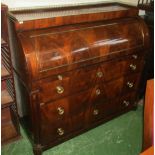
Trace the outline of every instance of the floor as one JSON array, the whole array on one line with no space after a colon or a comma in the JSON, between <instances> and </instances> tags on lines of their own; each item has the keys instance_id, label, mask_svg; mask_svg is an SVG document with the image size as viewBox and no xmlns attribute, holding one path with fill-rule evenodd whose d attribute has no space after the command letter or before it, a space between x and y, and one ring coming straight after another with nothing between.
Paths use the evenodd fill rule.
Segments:
<instances>
[{"instance_id":1,"label":"floor","mask_svg":"<svg viewBox=\"0 0 155 155\"><path fill-rule=\"evenodd\" d=\"M139 155L140 151L141 151L142 139L142 118L143 108L140 104L137 109L138 110L129 112L100 126L87 132L68 141L55 147L44 152L43 155ZM31 145L24 132L25 131L21 129L22 134L23 138L20 140L16 142L6 145L2 147L2 155L33 155Z\"/></svg>"}]
</instances>

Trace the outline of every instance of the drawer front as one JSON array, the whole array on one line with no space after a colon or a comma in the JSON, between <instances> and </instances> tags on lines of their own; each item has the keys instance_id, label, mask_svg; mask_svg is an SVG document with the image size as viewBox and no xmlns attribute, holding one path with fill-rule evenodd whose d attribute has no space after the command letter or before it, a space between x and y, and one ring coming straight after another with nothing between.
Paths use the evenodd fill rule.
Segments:
<instances>
[{"instance_id":1,"label":"drawer front","mask_svg":"<svg viewBox=\"0 0 155 155\"><path fill-rule=\"evenodd\" d=\"M135 106L136 92L131 92L133 93L128 93L121 97L117 105L118 112L119 111L126 110L132 108L134 106Z\"/></svg>"},{"instance_id":2,"label":"drawer front","mask_svg":"<svg viewBox=\"0 0 155 155\"><path fill-rule=\"evenodd\" d=\"M97 103L93 103L92 107L90 111L90 119L91 123L98 121L102 119L108 118L107 117L112 115L113 114L117 112L117 107L116 109L117 103L116 105L117 101L115 100L111 100L110 102L110 100L106 102L105 101Z\"/></svg>"},{"instance_id":3,"label":"drawer front","mask_svg":"<svg viewBox=\"0 0 155 155\"><path fill-rule=\"evenodd\" d=\"M136 92L132 92L132 93L125 94L125 95L119 98L114 99L112 100L99 102L93 103L90 111L90 116L91 120L90 118L91 123L106 119L107 118L115 114L119 113L123 111L128 110L134 107L135 106Z\"/></svg>"},{"instance_id":4,"label":"drawer front","mask_svg":"<svg viewBox=\"0 0 155 155\"><path fill-rule=\"evenodd\" d=\"M123 86L123 82L124 78L123 77L118 79L117 79L113 81L107 82L108 83L104 82L100 83L93 87L91 94L91 102L99 103L105 101L110 100L112 99L120 96L122 91Z\"/></svg>"},{"instance_id":5,"label":"drawer front","mask_svg":"<svg viewBox=\"0 0 155 155\"><path fill-rule=\"evenodd\" d=\"M86 112L88 105L89 107L89 102L90 90L71 96L70 97L57 100L57 101L46 104L42 104L40 105L41 119L41 139L43 144L45 144L59 137L62 137L70 133L70 132L84 128L84 127L86 123Z\"/></svg>"},{"instance_id":6,"label":"drawer front","mask_svg":"<svg viewBox=\"0 0 155 155\"><path fill-rule=\"evenodd\" d=\"M108 63L101 64L101 72L103 72L104 77L104 81L107 82L128 74L131 74L141 71L141 70L143 66L143 56L138 53L137 53L130 55L124 58L118 60L112 61L106 62Z\"/></svg>"},{"instance_id":7,"label":"drawer front","mask_svg":"<svg viewBox=\"0 0 155 155\"><path fill-rule=\"evenodd\" d=\"M103 79L103 75L98 69L98 65L94 65L96 66L86 67L81 69L66 73L54 76L55 77L48 78L40 81L39 84L41 92L41 98L42 102L45 102L58 99L72 94L78 92L88 89L93 85L95 84L97 80L100 81L104 80Z\"/></svg>"},{"instance_id":8,"label":"drawer front","mask_svg":"<svg viewBox=\"0 0 155 155\"><path fill-rule=\"evenodd\" d=\"M134 73L136 74L126 76L126 77L123 82L123 87L121 95L123 95L127 93L132 93L133 91L137 91L137 89L138 89L141 76L141 73Z\"/></svg>"}]
</instances>

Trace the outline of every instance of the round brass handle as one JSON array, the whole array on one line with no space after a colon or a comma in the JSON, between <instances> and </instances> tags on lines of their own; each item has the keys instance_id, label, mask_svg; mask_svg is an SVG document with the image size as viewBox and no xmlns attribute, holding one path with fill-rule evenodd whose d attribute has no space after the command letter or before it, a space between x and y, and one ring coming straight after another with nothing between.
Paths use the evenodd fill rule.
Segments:
<instances>
[{"instance_id":1,"label":"round brass handle","mask_svg":"<svg viewBox=\"0 0 155 155\"><path fill-rule=\"evenodd\" d=\"M59 75L57 76L58 80L62 80L63 79L62 75Z\"/></svg>"},{"instance_id":2,"label":"round brass handle","mask_svg":"<svg viewBox=\"0 0 155 155\"><path fill-rule=\"evenodd\" d=\"M63 115L64 113L64 109L62 107L58 107L57 110L59 115Z\"/></svg>"},{"instance_id":3,"label":"round brass handle","mask_svg":"<svg viewBox=\"0 0 155 155\"><path fill-rule=\"evenodd\" d=\"M138 55L134 54L131 56L135 59L139 58L138 57Z\"/></svg>"},{"instance_id":4,"label":"round brass handle","mask_svg":"<svg viewBox=\"0 0 155 155\"><path fill-rule=\"evenodd\" d=\"M137 66L133 64L130 64L130 67L133 71L136 70Z\"/></svg>"},{"instance_id":5,"label":"round brass handle","mask_svg":"<svg viewBox=\"0 0 155 155\"><path fill-rule=\"evenodd\" d=\"M134 84L131 82L127 82L127 86L130 88L133 88Z\"/></svg>"},{"instance_id":6,"label":"round brass handle","mask_svg":"<svg viewBox=\"0 0 155 155\"><path fill-rule=\"evenodd\" d=\"M102 76L103 78L103 73L101 72L97 72L97 77L101 78Z\"/></svg>"},{"instance_id":7,"label":"round brass handle","mask_svg":"<svg viewBox=\"0 0 155 155\"><path fill-rule=\"evenodd\" d=\"M60 136L64 135L64 130L62 128L58 128L57 131L57 132Z\"/></svg>"},{"instance_id":8,"label":"round brass handle","mask_svg":"<svg viewBox=\"0 0 155 155\"><path fill-rule=\"evenodd\" d=\"M100 89L96 89L96 94L97 96L101 94L101 93Z\"/></svg>"},{"instance_id":9,"label":"round brass handle","mask_svg":"<svg viewBox=\"0 0 155 155\"><path fill-rule=\"evenodd\" d=\"M93 112L93 115L98 115L99 114L99 110L97 109L96 108Z\"/></svg>"},{"instance_id":10,"label":"round brass handle","mask_svg":"<svg viewBox=\"0 0 155 155\"><path fill-rule=\"evenodd\" d=\"M62 94L64 92L64 88L61 86L57 86L56 89L58 94Z\"/></svg>"},{"instance_id":11,"label":"round brass handle","mask_svg":"<svg viewBox=\"0 0 155 155\"><path fill-rule=\"evenodd\" d=\"M124 99L123 103L126 107L129 106L130 102L125 100Z\"/></svg>"}]
</instances>

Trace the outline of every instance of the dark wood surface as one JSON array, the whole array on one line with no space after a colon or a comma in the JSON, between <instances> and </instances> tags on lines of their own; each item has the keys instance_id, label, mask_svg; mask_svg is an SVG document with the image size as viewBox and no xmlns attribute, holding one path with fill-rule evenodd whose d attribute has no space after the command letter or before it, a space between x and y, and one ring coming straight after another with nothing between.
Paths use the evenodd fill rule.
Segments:
<instances>
[{"instance_id":1,"label":"dark wood surface","mask_svg":"<svg viewBox=\"0 0 155 155\"><path fill-rule=\"evenodd\" d=\"M144 22L138 15L137 8L115 3L100 5L105 9L107 6L112 9L118 8L114 11L109 10L98 13L92 12L86 15L85 13L72 16L67 16L60 15L61 11L77 10L84 9L79 7L75 8L66 8L55 10L43 10L47 13L53 13L57 12L59 16L50 18L46 18L31 20L32 16L28 18L29 15L36 13L38 19L40 16L39 10L10 12L10 38L12 46L11 49L13 57L14 71L16 75L18 83L19 97L21 96L21 107L24 109L23 114L23 120L25 120L25 128L27 128L33 144L33 150L35 155L40 155L42 151L60 143L101 124L111 119L136 107L137 93L145 56L147 52L149 43L149 37L148 30ZM23 22L19 21L20 17L27 16ZM96 9L100 6L87 6L91 11L92 7Z\"/></svg>"}]
</instances>

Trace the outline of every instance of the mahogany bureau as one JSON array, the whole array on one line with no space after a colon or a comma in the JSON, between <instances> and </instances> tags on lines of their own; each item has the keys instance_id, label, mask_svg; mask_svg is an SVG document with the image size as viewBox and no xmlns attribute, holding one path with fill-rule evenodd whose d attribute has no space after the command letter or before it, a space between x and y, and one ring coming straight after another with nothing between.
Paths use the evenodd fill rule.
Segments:
<instances>
[{"instance_id":1,"label":"mahogany bureau","mask_svg":"<svg viewBox=\"0 0 155 155\"><path fill-rule=\"evenodd\" d=\"M34 154L39 155L45 150L53 146L63 142L100 124L130 110L135 109L136 106L137 92L144 62L144 57L147 52L148 46L148 30L143 20L139 17L137 8L117 3L108 3L104 4L65 7L61 8L49 8L32 10L16 11L9 12L10 42L14 65L14 71L16 74L17 98L20 98L20 104L24 125L28 132L33 145Z\"/></svg>"}]
</instances>

